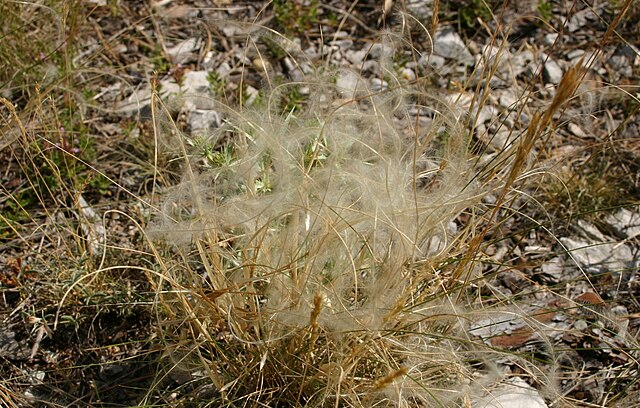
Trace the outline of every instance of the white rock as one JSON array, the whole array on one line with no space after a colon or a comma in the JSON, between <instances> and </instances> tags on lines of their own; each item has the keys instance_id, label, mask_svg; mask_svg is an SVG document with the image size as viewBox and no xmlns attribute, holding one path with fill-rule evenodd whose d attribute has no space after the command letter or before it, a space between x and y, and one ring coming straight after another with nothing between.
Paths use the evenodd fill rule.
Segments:
<instances>
[{"instance_id":1,"label":"white rock","mask_svg":"<svg viewBox=\"0 0 640 408\"><path fill-rule=\"evenodd\" d=\"M524 72L527 72L531 75L536 75L537 64L535 62L535 58L533 52L527 49L521 51L514 54L511 59L511 68L513 72L513 76L516 77Z\"/></svg>"},{"instance_id":2,"label":"white rock","mask_svg":"<svg viewBox=\"0 0 640 408\"><path fill-rule=\"evenodd\" d=\"M586 8L579 11L572 15L568 21L566 25L569 32L575 32L589 23L588 21L596 18L592 9L590 8Z\"/></svg>"},{"instance_id":3,"label":"white rock","mask_svg":"<svg viewBox=\"0 0 640 408\"><path fill-rule=\"evenodd\" d=\"M515 109L517 104L517 98L515 94L514 94L512 90L506 90L503 92L501 92L498 100L500 105L501 106L505 108L511 109Z\"/></svg>"},{"instance_id":4,"label":"white rock","mask_svg":"<svg viewBox=\"0 0 640 408\"><path fill-rule=\"evenodd\" d=\"M567 58L570 60L574 60L572 59L578 58L585 54L585 51L581 49L575 49L573 50L572 50L567 53Z\"/></svg>"},{"instance_id":5,"label":"white rock","mask_svg":"<svg viewBox=\"0 0 640 408\"><path fill-rule=\"evenodd\" d=\"M452 107L452 114L453 112L458 120L466 117L469 113L470 106L474 97L472 92L456 92L456 93L452 93L446 98ZM481 120L476 122L477 126L478 125L482 124ZM477 112L473 112L474 116Z\"/></svg>"},{"instance_id":6,"label":"white rock","mask_svg":"<svg viewBox=\"0 0 640 408\"><path fill-rule=\"evenodd\" d=\"M301 62L299 65L300 70L305 74L308 75L310 75L315 72L313 65L309 62Z\"/></svg>"},{"instance_id":7,"label":"white rock","mask_svg":"<svg viewBox=\"0 0 640 408\"><path fill-rule=\"evenodd\" d=\"M634 45L630 43L623 43L615 53L619 52L626 56L631 62L635 66L640 65L640 49Z\"/></svg>"},{"instance_id":8,"label":"white rock","mask_svg":"<svg viewBox=\"0 0 640 408\"><path fill-rule=\"evenodd\" d=\"M511 62L512 56L509 50L508 46L502 47L487 45L483 47L481 54L476 56L476 69L477 75L481 75L486 66L489 69L493 69L494 65L496 68L496 74L507 80L511 78Z\"/></svg>"},{"instance_id":9,"label":"white rock","mask_svg":"<svg viewBox=\"0 0 640 408\"><path fill-rule=\"evenodd\" d=\"M437 55L432 54L430 55L423 55L418 62L420 66L424 68L440 69L445 66L446 61L444 57Z\"/></svg>"},{"instance_id":10,"label":"white rock","mask_svg":"<svg viewBox=\"0 0 640 408\"><path fill-rule=\"evenodd\" d=\"M574 237L563 237L559 239L566 248L572 259L576 261L579 266L588 273L595 274L610 272L615 274L628 269L633 260L633 254L629 245L612 242L596 242Z\"/></svg>"},{"instance_id":11,"label":"white rock","mask_svg":"<svg viewBox=\"0 0 640 408\"><path fill-rule=\"evenodd\" d=\"M474 58L469 51L461 37L450 27L446 27L437 31L434 37L434 54L438 55L445 58L453 59L466 64L473 64Z\"/></svg>"},{"instance_id":12,"label":"white rock","mask_svg":"<svg viewBox=\"0 0 640 408\"><path fill-rule=\"evenodd\" d=\"M345 51L351 49L353 45L353 40L349 39L340 39L342 40L337 40L332 42L332 45L338 46L341 50Z\"/></svg>"},{"instance_id":13,"label":"white rock","mask_svg":"<svg viewBox=\"0 0 640 408\"><path fill-rule=\"evenodd\" d=\"M214 108L215 104L213 92L211 90L211 84L209 80L209 73L206 71L189 71L183 77L180 95L183 99L184 105L183 110L189 111L195 109L200 109L209 110Z\"/></svg>"},{"instance_id":14,"label":"white rock","mask_svg":"<svg viewBox=\"0 0 640 408\"><path fill-rule=\"evenodd\" d=\"M414 71L412 69L408 68L405 68L401 70L400 75L403 79L410 81L412 81L416 79L416 75Z\"/></svg>"},{"instance_id":15,"label":"white rock","mask_svg":"<svg viewBox=\"0 0 640 408\"><path fill-rule=\"evenodd\" d=\"M512 313L504 312L497 312L488 315L486 318L475 322L469 327L469 334L479 337L486 341L487 341L496 336L511 332L523 326L523 322L516 316Z\"/></svg>"},{"instance_id":16,"label":"white rock","mask_svg":"<svg viewBox=\"0 0 640 408\"><path fill-rule=\"evenodd\" d=\"M216 69L216 73L220 76L218 77L223 78L227 76L231 71L232 70L230 66L227 62L222 62Z\"/></svg>"},{"instance_id":17,"label":"white rock","mask_svg":"<svg viewBox=\"0 0 640 408\"><path fill-rule=\"evenodd\" d=\"M546 408L548 407L537 391L529 385L522 379L518 377L514 377L508 381L501 384L473 404L473 408Z\"/></svg>"},{"instance_id":18,"label":"white rock","mask_svg":"<svg viewBox=\"0 0 640 408\"><path fill-rule=\"evenodd\" d=\"M582 331L588 328L588 323L580 318L573 323L573 328L578 331Z\"/></svg>"},{"instance_id":19,"label":"white rock","mask_svg":"<svg viewBox=\"0 0 640 408\"><path fill-rule=\"evenodd\" d=\"M569 53L568 56L570 55L574 56L569 58L571 65L578 65L580 62L582 66L586 68L597 69L600 63L598 59L600 55L597 51L591 51L590 52L574 53ZM579 49L575 51L580 51Z\"/></svg>"},{"instance_id":20,"label":"white rock","mask_svg":"<svg viewBox=\"0 0 640 408\"><path fill-rule=\"evenodd\" d=\"M580 219L577 220L577 225L580 231L580 235L587 239L602 242L610 241L596 226L585 221Z\"/></svg>"},{"instance_id":21,"label":"white rock","mask_svg":"<svg viewBox=\"0 0 640 408\"><path fill-rule=\"evenodd\" d=\"M408 0L406 4L407 9L412 15L417 17L420 21L424 21L428 17L430 17L433 11L433 0Z\"/></svg>"},{"instance_id":22,"label":"white rock","mask_svg":"<svg viewBox=\"0 0 640 408\"><path fill-rule=\"evenodd\" d=\"M220 126L221 122L220 116L218 112L211 110L204 110L194 109L188 115L187 122L190 128L192 134L207 134L216 128Z\"/></svg>"},{"instance_id":23,"label":"white rock","mask_svg":"<svg viewBox=\"0 0 640 408\"><path fill-rule=\"evenodd\" d=\"M379 78L373 78L370 80L371 84L371 90L374 92L379 92L388 89L388 85L387 81L384 80Z\"/></svg>"},{"instance_id":24,"label":"white rock","mask_svg":"<svg viewBox=\"0 0 640 408\"><path fill-rule=\"evenodd\" d=\"M346 31L342 30L334 33L332 36L335 39L342 39L349 38L350 36L350 34Z\"/></svg>"},{"instance_id":25,"label":"white rock","mask_svg":"<svg viewBox=\"0 0 640 408\"><path fill-rule=\"evenodd\" d=\"M552 281L558 282L562 280L567 278L569 274L565 272L564 263L561 257L555 257L541 265L541 272L546 275L550 276L554 280Z\"/></svg>"},{"instance_id":26,"label":"white rock","mask_svg":"<svg viewBox=\"0 0 640 408\"><path fill-rule=\"evenodd\" d=\"M289 57L285 57L282 62L286 68L287 73L294 82L302 82L304 79L304 75L294 60Z\"/></svg>"},{"instance_id":27,"label":"white rock","mask_svg":"<svg viewBox=\"0 0 640 408\"><path fill-rule=\"evenodd\" d=\"M223 25L221 30L226 37L232 37L239 34L242 34L242 31L239 26L232 24Z\"/></svg>"},{"instance_id":28,"label":"white rock","mask_svg":"<svg viewBox=\"0 0 640 408\"><path fill-rule=\"evenodd\" d=\"M116 54L123 54L127 52L128 52L128 47L123 43L119 43L113 47L113 52Z\"/></svg>"},{"instance_id":29,"label":"white rock","mask_svg":"<svg viewBox=\"0 0 640 408\"><path fill-rule=\"evenodd\" d=\"M548 46L552 46L556 41L559 35L560 34L553 32L555 33L549 33L544 36L544 38L543 43Z\"/></svg>"},{"instance_id":30,"label":"white rock","mask_svg":"<svg viewBox=\"0 0 640 408\"><path fill-rule=\"evenodd\" d=\"M379 43L374 43L370 48L368 52L370 57L374 59L384 58L389 57L392 53L394 49L390 46L385 44Z\"/></svg>"},{"instance_id":31,"label":"white rock","mask_svg":"<svg viewBox=\"0 0 640 408\"><path fill-rule=\"evenodd\" d=\"M183 41L172 47L167 49L167 53L171 60L175 64L185 64L196 56L196 52L200 45L200 41L195 38L190 38Z\"/></svg>"},{"instance_id":32,"label":"white rock","mask_svg":"<svg viewBox=\"0 0 640 408\"><path fill-rule=\"evenodd\" d=\"M640 50L635 46L631 44L623 44L618 46L614 54L609 59L607 62L615 74L621 75L624 77L631 77L633 74L633 66L637 66L640 65Z\"/></svg>"},{"instance_id":33,"label":"white rock","mask_svg":"<svg viewBox=\"0 0 640 408\"><path fill-rule=\"evenodd\" d=\"M485 123L485 122L493 120L499 111L492 105L485 104L476 116L477 108L478 107L474 107L474 111L473 113L475 117L474 122L476 125Z\"/></svg>"},{"instance_id":34,"label":"white rock","mask_svg":"<svg viewBox=\"0 0 640 408\"><path fill-rule=\"evenodd\" d=\"M492 194L488 194L482 198L482 202L486 204L492 205L496 203L497 202L497 198L496 196ZM495 153L491 154L487 154L483 156L480 162L485 164L490 162L495 157Z\"/></svg>"},{"instance_id":35,"label":"white rock","mask_svg":"<svg viewBox=\"0 0 640 408\"><path fill-rule=\"evenodd\" d=\"M135 90L126 98L119 103L117 105L116 111L121 115L127 117L135 115L145 116L144 111L149 109L151 98L151 87L147 84ZM175 95L180 92L180 88L178 84L171 80L165 79L160 81L160 85L159 96L163 99L171 95Z\"/></svg>"},{"instance_id":36,"label":"white rock","mask_svg":"<svg viewBox=\"0 0 640 408\"><path fill-rule=\"evenodd\" d=\"M619 235L625 238L634 238L640 235L640 213L632 211L623 207L615 213L609 215L606 219L607 224Z\"/></svg>"},{"instance_id":37,"label":"white rock","mask_svg":"<svg viewBox=\"0 0 640 408\"><path fill-rule=\"evenodd\" d=\"M173 101L178 103L183 111L189 111L196 109L210 110L215 107L215 103L208 78L209 74L207 71L188 71L182 79L182 85L177 84L172 78L167 78L160 81L159 96L164 100L174 98ZM150 105L151 95L151 87L147 85L135 91L125 99L118 104L117 111L124 116L131 116L146 111Z\"/></svg>"},{"instance_id":38,"label":"white rock","mask_svg":"<svg viewBox=\"0 0 640 408\"><path fill-rule=\"evenodd\" d=\"M500 151L512 144L517 137L516 133L502 126L497 132L490 134L485 133L485 134L479 138L484 142L488 144L496 150Z\"/></svg>"},{"instance_id":39,"label":"white rock","mask_svg":"<svg viewBox=\"0 0 640 408\"><path fill-rule=\"evenodd\" d=\"M573 134L578 137L582 138L586 138L588 136L587 135L581 127L574 123L569 123L568 126L568 130Z\"/></svg>"},{"instance_id":40,"label":"white rock","mask_svg":"<svg viewBox=\"0 0 640 408\"><path fill-rule=\"evenodd\" d=\"M548 58L544 64L543 72L543 76L546 83L559 84L562 78L563 74L562 68L560 66L554 59Z\"/></svg>"},{"instance_id":41,"label":"white rock","mask_svg":"<svg viewBox=\"0 0 640 408\"><path fill-rule=\"evenodd\" d=\"M367 60L362 64L362 69L360 70L364 73L369 73L377 75L380 75L381 71L381 67L379 62L375 60Z\"/></svg>"},{"instance_id":42,"label":"white rock","mask_svg":"<svg viewBox=\"0 0 640 408\"><path fill-rule=\"evenodd\" d=\"M611 67L613 72L624 77L628 77L632 76L633 72L632 66L629 63L628 59L623 56L619 55L614 55L607 61Z\"/></svg>"},{"instance_id":43,"label":"white rock","mask_svg":"<svg viewBox=\"0 0 640 408\"><path fill-rule=\"evenodd\" d=\"M182 80L182 91L186 94L208 94L210 89L209 74L207 71L188 71L184 76Z\"/></svg>"},{"instance_id":44,"label":"white rock","mask_svg":"<svg viewBox=\"0 0 640 408\"><path fill-rule=\"evenodd\" d=\"M248 97L243 105L247 106L251 106L255 101L259 94L259 91L255 88L253 86L247 85L245 92Z\"/></svg>"},{"instance_id":45,"label":"white rock","mask_svg":"<svg viewBox=\"0 0 640 408\"><path fill-rule=\"evenodd\" d=\"M365 58L367 54L367 51L363 49L364 50L353 51L355 50L348 50L345 52L345 56L351 63L356 65L360 65Z\"/></svg>"},{"instance_id":46,"label":"white rock","mask_svg":"<svg viewBox=\"0 0 640 408\"><path fill-rule=\"evenodd\" d=\"M357 89L360 81L362 81L359 75L352 71L344 70L339 73L336 82L336 86L338 91L342 97L347 98L354 98Z\"/></svg>"}]
</instances>

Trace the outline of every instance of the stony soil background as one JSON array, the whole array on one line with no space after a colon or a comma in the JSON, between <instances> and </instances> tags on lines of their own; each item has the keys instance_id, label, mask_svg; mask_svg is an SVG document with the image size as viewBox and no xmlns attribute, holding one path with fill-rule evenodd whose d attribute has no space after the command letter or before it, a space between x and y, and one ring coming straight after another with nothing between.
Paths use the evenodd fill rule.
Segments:
<instances>
[{"instance_id":1,"label":"stony soil background","mask_svg":"<svg viewBox=\"0 0 640 408\"><path fill-rule=\"evenodd\" d=\"M72 153L75 180L32 186L24 168L25 156L12 146L17 138L6 109L2 110L2 228L0 235L0 398L5 406L134 406L150 394L156 405L197 406L215 393L192 372L177 371L158 379L163 353L151 307L153 293L134 267L155 262L144 253L145 243L133 220L142 224L150 220L149 206L159 206L158 193L180 180L181 171L167 145L156 152L151 103L152 88L169 102L174 94L182 95L180 105L167 104L179 130L195 138L212 130L225 119L214 101L247 105L262 97L261 90L271 81L298 81L317 61L360 71L377 90L389 87L378 61L385 48L377 33L402 21L396 11L405 10L415 16L410 49L394 57L398 74L408 81L423 80L466 112L479 91L488 102L473 113L470 128L478 151L488 156L510 144L527 126L535 110L550 103L565 71L577 64L586 65L586 76L572 104L564 110L538 150L539 176L527 186L531 201L512 204L513 214L492 237L477 293L486 299L510 299L503 312L472 323L468 331L479 341L506 352L500 367L519 381L529 382L528 406L543 406L532 366L520 366L510 356L527 356L542 363L551 340L562 370L554 374L565 401L546 400L547 406L640 406L637 338L640 327L640 278L637 274L640 257L640 129L638 81L640 70L640 6L633 5L606 43L600 41L621 12L622 2L534 1L506 2L440 2L438 29L432 33L433 1L242 2L169 0L148 2L95 0L79 3L77 19L51 39L59 47L35 56L40 80L20 83L15 69L4 65L2 96L15 105L28 129L45 134L54 152ZM272 42L248 43L245 33L260 27L276 30L297 43L300 57L295 61ZM100 282L100 291L77 293L77 279L98 266L130 264L132 268ZM304 103L308 89L301 87L286 97L291 107ZM47 161L31 161L45 181L52 171ZM24 193L32 187L35 191L54 190L42 202ZM73 45L66 72L61 54L73 40ZM58 90L38 99L53 84ZM50 23L59 28L60 20L52 14ZM84 256L69 258L81 248ZM392 12L382 13L386 3Z\"/></svg>"}]
</instances>

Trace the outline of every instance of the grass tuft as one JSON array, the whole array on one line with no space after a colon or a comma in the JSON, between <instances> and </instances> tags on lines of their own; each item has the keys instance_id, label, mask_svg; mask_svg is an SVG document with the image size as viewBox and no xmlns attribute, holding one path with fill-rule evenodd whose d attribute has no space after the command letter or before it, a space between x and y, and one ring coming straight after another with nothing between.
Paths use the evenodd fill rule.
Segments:
<instances>
[{"instance_id":1,"label":"grass tuft","mask_svg":"<svg viewBox=\"0 0 640 408\"><path fill-rule=\"evenodd\" d=\"M592 274L568 263L581 253L565 254L567 237L552 228L553 222L585 218L598 224L609 211L637 204L637 137L629 137L639 103L632 86L608 85L601 99L585 85L600 54L574 63L551 93L534 61L523 74L509 75L501 66L513 59L510 28L497 21L513 12L508 2L466 1L458 11L435 2L430 28L389 2L373 11L356 1L346 10L317 2L273 1L260 11L287 35L307 36L299 43L257 24L198 21L209 36L197 58L176 64L168 44L185 40L167 27L194 10L109 2L108 7L78 2L10 2L0 3L0 58L8 69L0 70L1 159L6 162L0 193L0 248L11 253L1 258L0 399L5 406L105 406L109 404L148 406L399 406L469 407L508 375L524 379L556 406L588 406L577 387L607 378L598 407L612 401L632 406L637 385L637 327L633 327L635 298L619 299L621 284L610 281L636 272ZM455 21L494 47L472 70L459 65L445 81L418 61L428 59L437 26ZM218 70L211 69L205 82L224 121L215 131L185 134L187 103L167 94L167 80L184 89L189 73L223 62ZM601 135L576 142L578 157L554 165L565 130L577 129L609 101L627 117ZM390 26L363 57L361 69L350 68L341 52L382 13L380 24ZM150 82L151 102L139 119L123 120L113 108L131 81L141 93L145 81ZM478 123L483 109L503 104L492 95L502 86L512 86L518 99L494 124ZM626 11L638 16L630 0L616 3L599 48L613 44ZM549 14L558 2L541 0L533 9L531 30L550 30L558 19ZM578 366L577 361L600 362L605 354L616 361L599 373ZM550 264L565 268L568 281L550 283ZM313 30L318 23L336 35L332 40ZM301 50L301 45L321 44L316 56ZM501 128L510 128L501 145L493 140ZM557 322L572 321L558 341ZM614 245L632 245L634 237ZM156 71L141 74L139 65Z\"/></svg>"},{"instance_id":2,"label":"grass tuft","mask_svg":"<svg viewBox=\"0 0 640 408\"><path fill-rule=\"evenodd\" d=\"M266 103L235 109L227 106L225 124L211 135L208 143L228 158L224 160L212 159L185 141L182 148L186 171L183 181L165 196L163 207L149 233L171 243L186 267L168 268L156 283L162 313L177 323L166 326L163 335L170 339L180 338L181 359L208 360L208 375L221 391L220 400L232 405L237 395L256 403L285 400L289 404L359 406L391 401L402 406L412 401L450 406L463 397L466 372L462 357L455 352L465 343L464 326L457 318L465 307L451 297L461 289L456 276L468 276L475 265L463 242L474 234L457 232L453 221L461 212L479 206L484 195L500 187L504 196L522 170L542 124L523 136L506 173L495 168L490 179L483 177L469 151L470 137L462 119L451 105L426 90L420 82L410 83L387 70L388 89L372 90L367 79L350 70L319 67L301 83L276 85L265 97ZM310 88L306 103L289 110L281 101L290 86ZM226 327L229 335L223 342L210 336L221 327ZM424 125L411 112L429 112ZM464 258L450 279L455 258ZM185 330L193 336L191 340L184 339Z\"/></svg>"}]
</instances>

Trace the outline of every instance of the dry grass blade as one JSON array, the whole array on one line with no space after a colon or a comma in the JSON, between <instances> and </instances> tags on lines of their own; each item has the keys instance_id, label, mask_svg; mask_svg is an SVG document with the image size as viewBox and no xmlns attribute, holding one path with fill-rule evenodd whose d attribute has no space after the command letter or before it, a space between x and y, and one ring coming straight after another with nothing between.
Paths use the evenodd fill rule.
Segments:
<instances>
[{"instance_id":1,"label":"dry grass blade","mask_svg":"<svg viewBox=\"0 0 640 408\"><path fill-rule=\"evenodd\" d=\"M0 264L0 406L124 406L487 407L510 398L538 406L638 406L638 350L637 217L638 99L632 83L640 65L633 28L640 10L632 0L592 4L554 0L530 3L483 1L315 1L215 2L215 7L199 8L178 2L0 2L0 139Z\"/></svg>"}]
</instances>

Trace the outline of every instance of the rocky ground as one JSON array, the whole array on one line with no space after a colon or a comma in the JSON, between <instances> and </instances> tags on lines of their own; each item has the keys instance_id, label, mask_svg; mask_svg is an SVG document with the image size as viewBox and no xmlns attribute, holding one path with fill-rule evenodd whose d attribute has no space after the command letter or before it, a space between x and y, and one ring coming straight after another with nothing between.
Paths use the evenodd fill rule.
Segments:
<instances>
[{"instance_id":1,"label":"rocky ground","mask_svg":"<svg viewBox=\"0 0 640 408\"><path fill-rule=\"evenodd\" d=\"M64 73L56 51L40 56L40 91L7 80L1 94L15 105L28 131L45 132L52 145L39 148L72 155L76 182L45 185L53 167L70 163L53 154L30 159L36 173L24 169L25 158L14 145L19 138L8 110L3 110L2 170L2 231L0 235L0 320L0 398L6 406L133 406L151 395L157 405L204 403L215 391L192 372L177 370L164 378L156 378L162 350L154 339L156 322L150 305L155 295L138 269L154 262L135 223L145 223L160 203L157 194L181 178L170 136L159 137L150 123L159 117L196 141L222 124L225 117L218 100L231 106L256 104L274 84L303 80L318 65L341 67L361 73L374 91L396 86L383 71L380 59L390 52L398 79L422 82L460 109L481 160L489 160L518 140L538 111L551 103L566 71L582 64L584 77L573 100L559 113L535 150L536 161L520 187L527 198L507 205L503 222L488 240L475 290L492 312L478 313L467 329L472 339L502 353L494 368L506 378L491 393L496 398L468 402L477 407L514 406L640 407L638 338L640 316L638 264L640 260L640 132L638 80L640 71L640 8L635 3L619 21L625 2L584 2L558 1L488 2L440 2L437 27L434 31L433 1L244 2L169 0L150 2L92 0L80 6L83 19L60 35L74 42L71 73ZM90 270L125 263L131 268L100 280L100 291L77 293L96 278ZM403 47L393 50L378 34L407 22ZM286 106L294 110L308 98L309 89L302 84L283 96ZM27 194L30 180L38 180L35 191L53 190L37 200ZM158 112L151 104L153 91L164 101L166 109ZM337 78L346 89L359 78L345 75ZM544 388L553 381L560 401ZM56 114L61 118L46 126L44 118ZM403 20L400 9L413 15Z\"/></svg>"}]
</instances>

